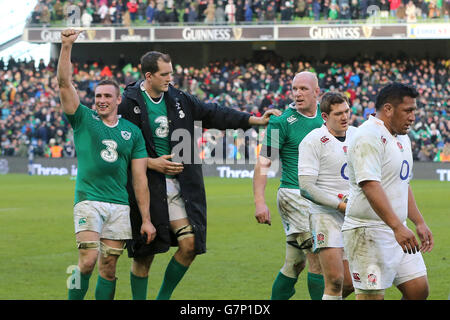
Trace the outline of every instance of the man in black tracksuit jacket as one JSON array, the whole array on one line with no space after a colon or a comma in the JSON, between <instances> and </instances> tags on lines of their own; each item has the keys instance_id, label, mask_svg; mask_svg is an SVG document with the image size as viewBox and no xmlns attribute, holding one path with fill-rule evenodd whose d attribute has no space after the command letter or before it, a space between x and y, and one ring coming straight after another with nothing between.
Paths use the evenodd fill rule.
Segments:
<instances>
[{"instance_id":1,"label":"man in black tracksuit jacket","mask_svg":"<svg viewBox=\"0 0 450 320\"><path fill-rule=\"evenodd\" d=\"M142 131L149 156L147 174L150 193L150 208L151 220L157 231L156 238L149 245L145 244L140 232L141 218L130 181L128 183L128 188L131 212L130 213L133 235L133 239L127 242L128 255L134 259L130 276L133 299L146 299L147 291L148 273L154 254L166 252L172 246L179 246L178 250L169 264L157 299L169 299L176 286L197 254L206 253L206 198L201 164L195 151L194 121L200 121L202 128L231 129L247 129L254 125L266 125L271 114L280 115L279 110L268 110L263 117L258 117L214 104L201 103L196 97L175 88L169 84L173 70L169 56L158 52L150 52L141 57L141 70L145 79L128 85L124 91L118 113L139 127ZM170 161L170 155L158 155L155 148L154 133L151 129L147 108L155 108L161 101L155 102L159 97L165 104L167 112L168 135L170 150L179 143L188 143L181 138L172 141L174 130L183 129L190 134L190 147L185 150L192 150L190 155L181 155L185 160L183 164ZM185 208L186 224L176 229L169 220L169 212L167 199L166 174L171 174L179 182L179 192Z\"/></svg>"}]
</instances>

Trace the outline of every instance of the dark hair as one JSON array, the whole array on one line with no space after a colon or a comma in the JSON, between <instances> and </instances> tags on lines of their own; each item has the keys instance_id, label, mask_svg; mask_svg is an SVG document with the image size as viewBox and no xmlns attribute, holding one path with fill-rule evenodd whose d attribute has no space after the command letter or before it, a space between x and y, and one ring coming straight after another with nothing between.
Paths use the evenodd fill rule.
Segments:
<instances>
[{"instance_id":1,"label":"dark hair","mask_svg":"<svg viewBox=\"0 0 450 320\"><path fill-rule=\"evenodd\" d=\"M121 95L120 94L120 89L119 85L115 80L107 78L108 79L103 79L99 82L97 84L95 87L96 88L103 85L110 85L114 86L117 92L117 96Z\"/></svg>"},{"instance_id":2,"label":"dark hair","mask_svg":"<svg viewBox=\"0 0 450 320\"><path fill-rule=\"evenodd\" d=\"M141 71L144 76L147 72L154 73L158 71L159 70L158 65L158 60L161 59L165 62L169 63L171 60L170 55L155 51L150 51L143 55L140 60L141 67Z\"/></svg>"},{"instance_id":3,"label":"dark hair","mask_svg":"<svg viewBox=\"0 0 450 320\"><path fill-rule=\"evenodd\" d=\"M385 103L391 103L394 107L401 103L402 103L404 97L408 97L415 98L419 96L419 94L415 88L411 86L402 84L397 82L393 82L380 90L376 100L375 107L377 111L381 109Z\"/></svg>"},{"instance_id":4,"label":"dark hair","mask_svg":"<svg viewBox=\"0 0 450 320\"><path fill-rule=\"evenodd\" d=\"M349 103L348 97L344 94L337 92L330 91L325 93L322 97L320 104L320 108L321 112L324 112L329 115L332 110L332 105L339 104L346 102Z\"/></svg>"}]
</instances>

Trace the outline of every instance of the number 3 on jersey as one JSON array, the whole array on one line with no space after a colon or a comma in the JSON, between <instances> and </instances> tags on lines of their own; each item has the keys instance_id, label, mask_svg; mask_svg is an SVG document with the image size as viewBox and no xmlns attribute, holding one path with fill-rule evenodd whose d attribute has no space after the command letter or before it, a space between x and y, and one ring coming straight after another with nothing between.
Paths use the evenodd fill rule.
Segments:
<instances>
[{"instance_id":1,"label":"number 3 on jersey","mask_svg":"<svg viewBox=\"0 0 450 320\"><path fill-rule=\"evenodd\" d=\"M116 161L118 158L118 154L116 150L117 148L117 142L113 140L103 140L102 142L106 147L106 149L103 149L100 153L102 159L106 161L111 163Z\"/></svg>"},{"instance_id":2,"label":"number 3 on jersey","mask_svg":"<svg viewBox=\"0 0 450 320\"><path fill-rule=\"evenodd\" d=\"M160 117L156 118L154 122L158 124L159 124L159 126L155 131L156 136L157 136L160 138L165 138L168 136L169 132L168 120L166 116L158 116Z\"/></svg>"}]
</instances>

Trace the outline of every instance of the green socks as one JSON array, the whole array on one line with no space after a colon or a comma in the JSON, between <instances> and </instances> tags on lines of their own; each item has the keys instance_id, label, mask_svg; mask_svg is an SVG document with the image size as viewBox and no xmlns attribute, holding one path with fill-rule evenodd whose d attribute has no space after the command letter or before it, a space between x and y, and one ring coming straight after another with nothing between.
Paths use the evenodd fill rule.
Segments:
<instances>
[{"instance_id":1,"label":"green socks","mask_svg":"<svg viewBox=\"0 0 450 320\"><path fill-rule=\"evenodd\" d=\"M71 277L69 286L68 295L68 300L83 300L85 296L89 286L89 281L91 274L82 274L77 267L72 273L72 277Z\"/></svg>"},{"instance_id":2,"label":"green socks","mask_svg":"<svg viewBox=\"0 0 450 320\"><path fill-rule=\"evenodd\" d=\"M324 291L324 279L322 275L308 272L307 279L308 288L311 299L312 300L322 300L322 298Z\"/></svg>"},{"instance_id":3,"label":"green socks","mask_svg":"<svg viewBox=\"0 0 450 320\"><path fill-rule=\"evenodd\" d=\"M132 293L132 299L135 300L146 300L147 298L147 293L148 277L141 277L134 275L131 271L130 273L130 281Z\"/></svg>"},{"instance_id":4,"label":"green socks","mask_svg":"<svg viewBox=\"0 0 450 320\"><path fill-rule=\"evenodd\" d=\"M291 278L286 276L280 271L277 276L273 284L272 289L272 293L271 300L287 300L291 298L295 293L295 285L297 281L297 278Z\"/></svg>"},{"instance_id":5,"label":"green socks","mask_svg":"<svg viewBox=\"0 0 450 320\"><path fill-rule=\"evenodd\" d=\"M175 288L183 277L189 267L184 266L177 262L173 256L167 267L165 273L164 279L158 294L155 300L169 300Z\"/></svg>"},{"instance_id":6,"label":"green socks","mask_svg":"<svg viewBox=\"0 0 450 320\"><path fill-rule=\"evenodd\" d=\"M297 281L297 278L290 278L279 272L277 277L273 283L271 300L287 300L291 298L295 293L295 285ZM307 279L308 290L312 300L322 300L324 289L324 280L322 275L308 272Z\"/></svg>"},{"instance_id":7,"label":"green socks","mask_svg":"<svg viewBox=\"0 0 450 320\"><path fill-rule=\"evenodd\" d=\"M114 298L116 283L116 279L112 281L103 278L99 275L98 277L97 284L95 292L95 299L98 300L113 300Z\"/></svg>"}]
</instances>

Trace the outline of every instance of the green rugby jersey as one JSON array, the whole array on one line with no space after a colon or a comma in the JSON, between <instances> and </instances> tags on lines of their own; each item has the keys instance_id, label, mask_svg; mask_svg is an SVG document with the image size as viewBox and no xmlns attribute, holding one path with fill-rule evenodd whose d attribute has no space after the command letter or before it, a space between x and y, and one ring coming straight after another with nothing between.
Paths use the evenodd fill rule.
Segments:
<instances>
[{"instance_id":1,"label":"green rugby jersey","mask_svg":"<svg viewBox=\"0 0 450 320\"><path fill-rule=\"evenodd\" d=\"M75 204L81 201L88 200L122 204L128 204L128 194L126 189L127 179L127 169L133 159L144 158L148 157L143 136L139 128L127 120L120 118L115 126L109 126L104 123L94 110L80 104L75 114L71 115L66 115L74 131L74 139L78 162L78 167L75 190Z\"/></svg>"},{"instance_id":2,"label":"green rugby jersey","mask_svg":"<svg viewBox=\"0 0 450 320\"><path fill-rule=\"evenodd\" d=\"M166 105L164 99L163 95L158 103L156 103L151 99L143 86L141 86L142 94L146 104L147 113L148 113L150 127L153 137L153 141L155 145L156 152L159 157L163 155L170 155L171 153L169 138L169 129Z\"/></svg>"},{"instance_id":3,"label":"green rugby jersey","mask_svg":"<svg viewBox=\"0 0 450 320\"><path fill-rule=\"evenodd\" d=\"M299 145L305 136L314 129L322 126L323 122L319 106L317 108L316 117L307 117L299 113L295 107L291 106L285 110L281 116L277 117L271 117L267 127L263 142L263 150L267 150L266 146L279 150L279 158L281 162L281 166L282 172L280 188L299 189L298 176L298 151ZM272 158L266 154L261 153L261 155Z\"/></svg>"},{"instance_id":4,"label":"green rugby jersey","mask_svg":"<svg viewBox=\"0 0 450 320\"><path fill-rule=\"evenodd\" d=\"M150 97L142 83L141 86L141 93L143 97L146 104L147 113L148 115L150 128L152 133L153 141L155 145L155 149L158 156L159 157L163 155L171 155L171 150L169 138L169 127L167 113L167 109L164 98L164 94L156 104ZM164 175L168 178L172 178L175 176L169 175ZM168 161L172 161L169 158Z\"/></svg>"}]
</instances>

